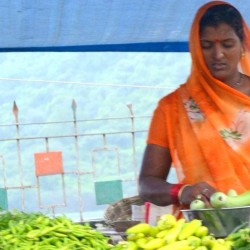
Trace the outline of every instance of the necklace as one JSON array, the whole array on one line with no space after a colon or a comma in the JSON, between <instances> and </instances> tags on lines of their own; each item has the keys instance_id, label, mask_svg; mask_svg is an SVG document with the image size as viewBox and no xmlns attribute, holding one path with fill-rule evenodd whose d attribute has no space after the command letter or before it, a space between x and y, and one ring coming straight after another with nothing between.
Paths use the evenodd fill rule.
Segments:
<instances>
[{"instance_id":1,"label":"necklace","mask_svg":"<svg viewBox=\"0 0 250 250\"><path fill-rule=\"evenodd\" d=\"M238 82L232 84L233 86L238 87L242 85L243 83L242 79L243 81L244 77L244 76L241 72L240 74L240 78Z\"/></svg>"}]
</instances>

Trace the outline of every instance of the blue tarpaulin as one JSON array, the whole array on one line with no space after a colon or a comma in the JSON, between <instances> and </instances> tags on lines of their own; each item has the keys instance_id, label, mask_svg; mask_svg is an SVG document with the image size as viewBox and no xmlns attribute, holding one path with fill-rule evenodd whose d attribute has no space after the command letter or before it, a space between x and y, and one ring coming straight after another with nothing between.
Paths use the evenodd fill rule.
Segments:
<instances>
[{"instance_id":1,"label":"blue tarpaulin","mask_svg":"<svg viewBox=\"0 0 250 250\"><path fill-rule=\"evenodd\" d=\"M164 52L188 51L188 40L189 30L196 10L203 4L210 1L200 0L194 0L190 1L184 0L0 0L0 21L1 29L0 52L23 51L141 51ZM240 10L248 24L250 24L250 0L232 0L228 3L231 3Z\"/></svg>"}]
</instances>

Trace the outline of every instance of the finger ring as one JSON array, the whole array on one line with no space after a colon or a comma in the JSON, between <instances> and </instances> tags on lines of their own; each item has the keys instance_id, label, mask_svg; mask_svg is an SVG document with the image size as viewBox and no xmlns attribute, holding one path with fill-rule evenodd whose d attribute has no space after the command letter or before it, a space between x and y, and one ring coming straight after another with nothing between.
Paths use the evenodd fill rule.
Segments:
<instances>
[{"instance_id":1,"label":"finger ring","mask_svg":"<svg viewBox=\"0 0 250 250\"><path fill-rule=\"evenodd\" d=\"M206 188L204 189L203 189L201 193L204 194L205 194L210 190Z\"/></svg>"}]
</instances>

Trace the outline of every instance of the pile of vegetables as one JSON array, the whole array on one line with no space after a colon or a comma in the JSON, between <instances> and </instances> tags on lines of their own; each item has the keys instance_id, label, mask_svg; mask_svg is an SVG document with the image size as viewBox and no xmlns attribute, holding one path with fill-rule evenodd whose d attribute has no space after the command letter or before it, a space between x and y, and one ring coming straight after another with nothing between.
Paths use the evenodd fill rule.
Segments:
<instances>
[{"instance_id":1,"label":"pile of vegetables","mask_svg":"<svg viewBox=\"0 0 250 250\"><path fill-rule=\"evenodd\" d=\"M233 249L238 250L249 250L250 248L250 227L246 227L248 228L243 228L233 233L232 233L228 236L227 236L226 240L231 241Z\"/></svg>"},{"instance_id":2,"label":"pile of vegetables","mask_svg":"<svg viewBox=\"0 0 250 250\"><path fill-rule=\"evenodd\" d=\"M146 223L140 223L126 230L127 240L119 242L114 249L119 250L151 250L155 249L160 250L231 250L233 242L229 239L216 239L209 231L207 227L203 226L200 220L195 219L191 221L187 222L182 218L177 220L172 214L165 214L159 219L156 226L151 226Z\"/></svg>"},{"instance_id":3,"label":"pile of vegetables","mask_svg":"<svg viewBox=\"0 0 250 250\"><path fill-rule=\"evenodd\" d=\"M227 193L219 192L215 192L210 198L210 204L212 208L231 208L236 207L249 206L250 204L250 191L247 191L241 194L237 194L236 190L230 189ZM196 199L190 203L190 209L202 209L207 208L205 204L202 200L198 199Z\"/></svg>"},{"instance_id":4,"label":"pile of vegetables","mask_svg":"<svg viewBox=\"0 0 250 250\"><path fill-rule=\"evenodd\" d=\"M209 231L207 227L202 224L201 220L195 219L188 222L182 218L178 219L174 216L170 214L162 215L154 227L146 223L140 223L127 229L126 232L126 240L123 240L114 245L110 243L110 238L106 236L102 233L94 229L88 224L81 224L75 223L65 216L61 216L52 218L40 213L28 213L17 211L8 211L0 213L0 250L100 250L193 250L250 250L250 227L240 228L223 239L216 239Z\"/></svg>"},{"instance_id":5,"label":"pile of vegetables","mask_svg":"<svg viewBox=\"0 0 250 250\"><path fill-rule=\"evenodd\" d=\"M0 214L0 249L3 250L77 250L103 250L112 249L113 245L109 244L109 238L105 236L100 232L91 228L91 226L87 224L78 224L74 223L69 219L63 216L51 218L41 213L27 213L16 211L7 211Z\"/></svg>"},{"instance_id":6,"label":"pile of vegetables","mask_svg":"<svg viewBox=\"0 0 250 250\"><path fill-rule=\"evenodd\" d=\"M119 242L113 249L120 250L250 250L250 228L248 222L244 222L243 224L236 227L236 230L228 235L223 233L220 235L227 235L226 238L215 238L213 234L209 232L209 228L203 225L201 219L194 219L188 222L184 218L176 219L172 214L164 214L159 220L156 226L151 226L146 223L140 223L126 230L126 241ZM241 194L237 194L236 190L230 189L227 193L219 192L214 193L210 198L210 208L215 208L216 212L212 215L205 210L204 215L207 219L211 219L214 224L214 227L218 230L223 230L223 222L227 221L224 215L220 213L220 208L229 208L250 206L250 191ZM190 209L193 210L208 208L201 199L198 198L190 204ZM235 226L235 220L232 220L231 226ZM222 222L220 219L220 214L223 218Z\"/></svg>"}]
</instances>

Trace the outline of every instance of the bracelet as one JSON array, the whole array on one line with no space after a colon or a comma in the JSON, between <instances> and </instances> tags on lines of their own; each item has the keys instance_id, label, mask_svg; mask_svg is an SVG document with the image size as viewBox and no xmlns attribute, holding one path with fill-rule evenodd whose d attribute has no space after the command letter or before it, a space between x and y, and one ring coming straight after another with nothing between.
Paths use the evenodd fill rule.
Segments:
<instances>
[{"instance_id":1,"label":"bracelet","mask_svg":"<svg viewBox=\"0 0 250 250\"><path fill-rule=\"evenodd\" d=\"M181 196L183 192L186 187L193 186L189 184L184 184L186 185L181 185L183 186L179 189L177 197L178 199L179 204L182 204L181 200Z\"/></svg>"},{"instance_id":2,"label":"bracelet","mask_svg":"<svg viewBox=\"0 0 250 250\"><path fill-rule=\"evenodd\" d=\"M179 202L179 193L181 189L182 191L182 189L184 185L185 184L173 184L171 187L170 192L171 193L169 193L172 200L173 204L178 204Z\"/></svg>"}]
</instances>

